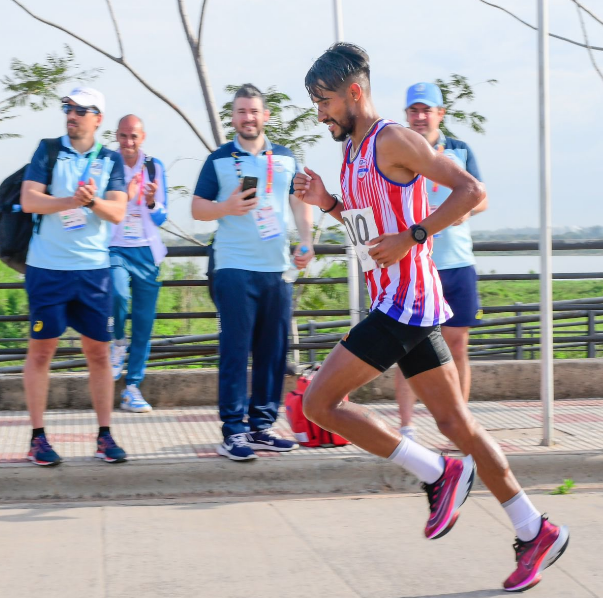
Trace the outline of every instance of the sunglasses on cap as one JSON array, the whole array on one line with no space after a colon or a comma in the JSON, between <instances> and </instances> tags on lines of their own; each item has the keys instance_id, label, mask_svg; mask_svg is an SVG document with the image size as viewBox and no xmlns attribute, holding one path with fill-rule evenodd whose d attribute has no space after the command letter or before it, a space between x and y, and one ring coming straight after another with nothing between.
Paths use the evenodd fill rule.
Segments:
<instances>
[{"instance_id":1,"label":"sunglasses on cap","mask_svg":"<svg viewBox=\"0 0 603 598\"><path fill-rule=\"evenodd\" d=\"M61 105L63 112L68 115L71 111L75 111L76 115L81 117L85 116L89 112L95 114L100 114L99 110L95 108L85 107L77 105L72 105L65 103Z\"/></svg>"}]
</instances>

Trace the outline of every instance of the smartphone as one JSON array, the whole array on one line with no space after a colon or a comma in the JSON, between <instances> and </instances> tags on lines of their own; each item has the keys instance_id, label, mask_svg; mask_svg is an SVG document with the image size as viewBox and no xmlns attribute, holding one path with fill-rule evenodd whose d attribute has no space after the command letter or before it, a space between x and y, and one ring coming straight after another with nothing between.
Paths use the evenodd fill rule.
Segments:
<instances>
[{"instance_id":1,"label":"smartphone","mask_svg":"<svg viewBox=\"0 0 603 598\"><path fill-rule=\"evenodd\" d=\"M258 182L258 178L250 176L244 176L242 184L242 191L245 191L249 189L257 188ZM246 199L251 199L256 197L255 192L254 194L245 198Z\"/></svg>"}]
</instances>

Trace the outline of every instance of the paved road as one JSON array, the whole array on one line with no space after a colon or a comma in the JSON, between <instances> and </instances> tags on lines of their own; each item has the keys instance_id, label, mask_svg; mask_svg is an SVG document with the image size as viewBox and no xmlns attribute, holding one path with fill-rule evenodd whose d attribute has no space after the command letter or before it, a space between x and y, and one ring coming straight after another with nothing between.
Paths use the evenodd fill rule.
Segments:
<instances>
[{"instance_id":1,"label":"paved road","mask_svg":"<svg viewBox=\"0 0 603 598\"><path fill-rule=\"evenodd\" d=\"M506 595L499 584L513 569L512 532L503 511L489 495L475 492L465 506L454 532L439 540L429 542L421 536L427 513L426 498L416 495L384 495L351 497L226 499L181 501L13 505L0 507L0 542L1 594L2 598L139 598L490 598ZM555 520L569 524L572 533L569 549L557 564L548 570L542 583L527 594L532 598L603 598L602 553L603 491L593 491L563 496L535 495L534 502Z\"/></svg>"}]
</instances>

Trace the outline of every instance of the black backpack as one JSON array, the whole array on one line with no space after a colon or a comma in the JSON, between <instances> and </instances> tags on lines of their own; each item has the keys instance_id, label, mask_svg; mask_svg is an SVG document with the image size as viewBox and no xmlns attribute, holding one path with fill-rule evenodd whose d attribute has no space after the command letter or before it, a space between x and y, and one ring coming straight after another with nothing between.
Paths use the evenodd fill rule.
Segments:
<instances>
[{"instance_id":1,"label":"black backpack","mask_svg":"<svg viewBox=\"0 0 603 598\"><path fill-rule=\"evenodd\" d=\"M13 269L21 273L25 273L25 264L30 240L33 233L38 230L41 223L41 214L34 218L32 214L23 212L21 208L21 187L28 164L5 179L0 186L0 260ZM61 144L60 138L43 140L48 152L48 158L49 186L52 180L52 172L57 160Z\"/></svg>"},{"instance_id":2,"label":"black backpack","mask_svg":"<svg viewBox=\"0 0 603 598\"><path fill-rule=\"evenodd\" d=\"M155 180L156 176L156 169L154 160L150 155L145 157L144 165L147 171L149 178L149 180L152 184Z\"/></svg>"}]
</instances>

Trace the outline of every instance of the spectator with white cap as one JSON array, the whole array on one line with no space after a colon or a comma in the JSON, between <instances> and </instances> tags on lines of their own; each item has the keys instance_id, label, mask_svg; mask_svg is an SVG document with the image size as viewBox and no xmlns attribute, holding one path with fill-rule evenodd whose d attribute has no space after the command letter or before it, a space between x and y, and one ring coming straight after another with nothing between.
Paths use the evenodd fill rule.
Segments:
<instances>
[{"instance_id":1,"label":"spectator with white cap","mask_svg":"<svg viewBox=\"0 0 603 598\"><path fill-rule=\"evenodd\" d=\"M124 218L127 198L122 157L95 141L95 135L103 119L105 100L100 92L92 88L78 87L62 99L62 109L66 116L67 134L57 139L42 140L24 176L21 198L23 211L37 214L37 231L32 235L26 262L27 266L25 283L30 309L30 337L24 373L25 394L33 430L28 458L39 466L57 465L62 461L46 438L43 420L47 402L50 364L61 336L68 326L81 334L82 348L88 362L90 395L99 423L96 456L110 463L126 461L126 454L111 437L110 423L114 392L109 350L113 326L111 282L109 256L110 223L116 224ZM56 159L48 159L51 150Z\"/></svg>"}]
</instances>

